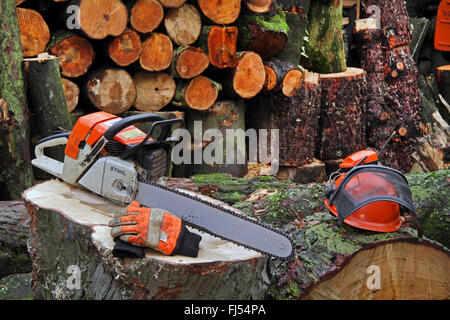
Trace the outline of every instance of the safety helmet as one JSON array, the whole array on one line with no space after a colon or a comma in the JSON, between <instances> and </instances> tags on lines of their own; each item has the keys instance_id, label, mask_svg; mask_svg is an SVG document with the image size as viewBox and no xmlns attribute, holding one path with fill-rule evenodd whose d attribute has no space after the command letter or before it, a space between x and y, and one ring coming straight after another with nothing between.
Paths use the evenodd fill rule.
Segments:
<instances>
[{"instance_id":1,"label":"safety helmet","mask_svg":"<svg viewBox=\"0 0 450 320\"><path fill-rule=\"evenodd\" d=\"M349 156L340 164L340 169L332 174L325 192L326 197L325 204L331 213L338 218L339 223L343 222L355 227L368 230L382 232L392 232L398 230L402 224L401 214L405 209L415 215L415 210L409 185L404 175L397 170L384 166L380 163L376 152L369 150L362 150Z\"/></svg>"}]
</instances>

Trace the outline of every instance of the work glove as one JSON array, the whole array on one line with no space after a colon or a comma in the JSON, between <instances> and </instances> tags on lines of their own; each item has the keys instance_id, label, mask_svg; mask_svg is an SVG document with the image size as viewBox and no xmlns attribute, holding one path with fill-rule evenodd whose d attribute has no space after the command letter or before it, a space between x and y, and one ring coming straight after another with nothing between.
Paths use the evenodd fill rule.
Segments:
<instances>
[{"instance_id":1,"label":"work glove","mask_svg":"<svg viewBox=\"0 0 450 320\"><path fill-rule=\"evenodd\" d=\"M130 205L124 211L119 217L113 219L109 222L111 236L116 239L119 239L135 246L152 248L166 255L174 255L178 254L192 257L196 257L198 253L201 236L191 232L186 227L185 222L181 219L161 209L142 206L138 201L132 201Z\"/></svg>"}]
</instances>

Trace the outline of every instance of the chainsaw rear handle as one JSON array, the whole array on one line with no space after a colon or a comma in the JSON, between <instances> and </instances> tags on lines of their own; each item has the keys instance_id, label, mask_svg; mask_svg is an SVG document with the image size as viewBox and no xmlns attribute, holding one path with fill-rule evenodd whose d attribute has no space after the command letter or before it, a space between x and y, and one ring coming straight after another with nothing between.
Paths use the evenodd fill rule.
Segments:
<instances>
[{"instance_id":1,"label":"chainsaw rear handle","mask_svg":"<svg viewBox=\"0 0 450 320\"><path fill-rule=\"evenodd\" d=\"M35 148L35 154L36 158L32 160L32 164L37 167L59 178L63 179L63 162L53 159L45 155L44 152L45 148L48 148L62 145L66 145L68 140L68 135L70 132L66 133L62 133L50 136L39 141Z\"/></svg>"},{"instance_id":2,"label":"chainsaw rear handle","mask_svg":"<svg viewBox=\"0 0 450 320\"><path fill-rule=\"evenodd\" d=\"M108 141L112 141L115 136L121 131L129 126L149 122L156 122L165 120L161 116L153 113L143 113L145 114L140 114L127 117L113 124L104 134L104 138Z\"/></svg>"}]
</instances>

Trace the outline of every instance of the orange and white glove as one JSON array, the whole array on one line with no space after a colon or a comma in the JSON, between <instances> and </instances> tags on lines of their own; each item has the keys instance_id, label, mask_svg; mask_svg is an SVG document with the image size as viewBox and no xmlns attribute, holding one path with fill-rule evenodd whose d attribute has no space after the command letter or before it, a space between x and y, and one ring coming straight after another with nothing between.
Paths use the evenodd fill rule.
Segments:
<instances>
[{"instance_id":1,"label":"orange and white glove","mask_svg":"<svg viewBox=\"0 0 450 320\"><path fill-rule=\"evenodd\" d=\"M119 217L112 219L109 223L111 235L114 239L118 237L123 241L137 246L152 248L166 255L173 255L177 254L196 257L198 253L201 236L191 232L187 229L184 221L178 217L171 214L164 210L156 208L150 208L143 206L137 201L133 201Z\"/></svg>"}]
</instances>

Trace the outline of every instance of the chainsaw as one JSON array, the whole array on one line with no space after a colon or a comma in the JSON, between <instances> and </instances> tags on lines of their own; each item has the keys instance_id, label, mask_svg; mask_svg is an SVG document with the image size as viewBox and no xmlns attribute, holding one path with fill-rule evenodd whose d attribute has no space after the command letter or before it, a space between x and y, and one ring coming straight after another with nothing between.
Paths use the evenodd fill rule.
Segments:
<instances>
[{"instance_id":1,"label":"chainsaw","mask_svg":"<svg viewBox=\"0 0 450 320\"><path fill-rule=\"evenodd\" d=\"M157 182L168 175L171 161L170 155L173 145L179 140L172 136L173 126L184 124L182 119L164 120L161 116L151 113L140 114L122 118L102 111L89 114L78 119L72 131L55 134L39 141L35 148L36 158L31 161L34 166L72 185L79 185L110 200L126 205L135 200L148 207L164 209L184 220L187 224L194 228L220 238L273 257L287 259L293 254L292 243L288 236L281 231L251 218L232 208L217 204L188 192L168 187ZM65 145L64 160L60 161L50 157L44 153L44 149ZM147 134L136 126L152 123Z\"/></svg>"}]
</instances>

